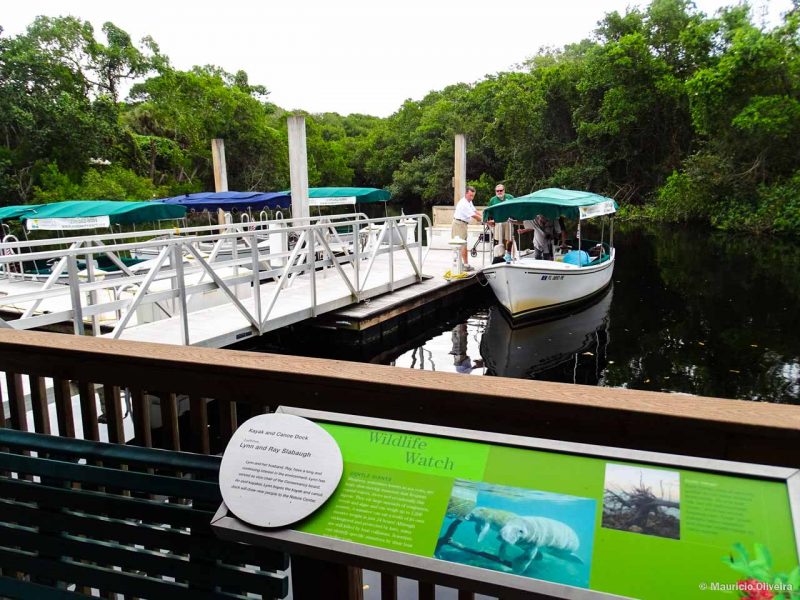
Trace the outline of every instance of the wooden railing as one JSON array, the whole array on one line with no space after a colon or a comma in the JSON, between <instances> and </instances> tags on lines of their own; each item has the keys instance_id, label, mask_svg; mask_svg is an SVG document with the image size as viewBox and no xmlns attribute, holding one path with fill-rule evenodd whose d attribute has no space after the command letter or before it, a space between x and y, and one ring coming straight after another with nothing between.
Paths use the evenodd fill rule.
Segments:
<instances>
[{"instance_id":1,"label":"wooden railing","mask_svg":"<svg viewBox=\"0 0 800 600\"><path fill-rule=\"evenodd\" d=\"M800 407L702 397L497 378L481 378L322 359L118 341L69 335L0 329L0 368L6 376L8 411L0 410L0 426L73 437L79 425L85 438L96 440L107 435L110 442L127 443L124 424L127 396L133 419L134 444L207 453L219 453L239 423L248 417L283 405L445 426L687 455L793 467L800 465ZM421 597L432 597L433 583L421 583ZM29 378L30 419L26 405L24 377ZM384 585L387 599L392 597L393 581L390 576ZM161 428L152 429L153 412L160 416ZM354 588L352 569L342 585ZM46 392L52 386L55 400L50 404ZM103 389L102 402L97 402L94 391ZM72 407L76 388L81 401Z\"/></svg>"}]
</instances>

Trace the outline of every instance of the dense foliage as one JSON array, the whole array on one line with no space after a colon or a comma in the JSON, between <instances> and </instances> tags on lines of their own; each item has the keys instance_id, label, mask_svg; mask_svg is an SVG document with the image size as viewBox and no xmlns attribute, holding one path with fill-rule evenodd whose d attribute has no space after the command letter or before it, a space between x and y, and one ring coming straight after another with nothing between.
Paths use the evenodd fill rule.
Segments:
<instances>
[{"instance_id":1,"label":"dense foliage","mask_svg":"<svg viewBox=\"0 0 800 600\"><path fill-rule=\"evenodd\" d=\"M428 203L448 202L452 196L453 135L468 134L468 177L478 188L478 202L489 199L495 181L503 181L515 196L546 186L588 189L618 198L627 216L670 221L701 221L721 228L798 233L800 224L800 0L775 28L756 25L747 5L738 5L707 17L688 0L654 0L647 8L608 13L591 38L559 49L542 49L512 72L499 73L472 84L459 83L405 103L389 118L329 113L306 115L310 184L389 187L397 199ZM137 199L212 188L210 139L225 139L230 189L276 190L288 187L286 112L269 101L266 87L251 84L243 71L232 74L210 65L186 71L175 70L150 37L135 44L127 33L107 22L98 36L91 25L74 18L38 17L23 35L0 38L0 200L7 204L75 198Z\"/></svg>"}]
</instances>

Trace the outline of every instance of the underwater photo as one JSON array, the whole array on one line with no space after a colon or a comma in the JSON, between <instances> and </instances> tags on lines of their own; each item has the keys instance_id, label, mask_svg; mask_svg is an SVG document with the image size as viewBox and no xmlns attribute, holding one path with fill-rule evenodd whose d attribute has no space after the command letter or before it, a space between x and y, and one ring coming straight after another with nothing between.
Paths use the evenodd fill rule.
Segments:
<instances>
[{"instance_id":1,"label":"underwater photo","mask_svg":"<svg viewBox=\"0 0 800 600\"><path fill-rule=\"evenodd\" d=\"M434 555L438 559L574 586L588 588L589 581L597 500L520 488L456 479L453 486Z\"/></svg>"}]
</instances>

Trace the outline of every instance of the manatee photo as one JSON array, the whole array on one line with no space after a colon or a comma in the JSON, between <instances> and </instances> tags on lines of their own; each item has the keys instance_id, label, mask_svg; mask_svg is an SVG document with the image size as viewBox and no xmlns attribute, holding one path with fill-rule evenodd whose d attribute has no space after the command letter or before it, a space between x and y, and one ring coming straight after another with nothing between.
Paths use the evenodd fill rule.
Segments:
<instances>
[{"instance_id":1,"label":"manatee photo","mask_svg":"<svg viewBox=\"0 0 800 600\"><path fill-rule=\"evenodd\" d=\"M596 500L515 487L496 485L459 479L455 480L434 556L443 560L581 587L588 587L597 504Z\"/></svg>"},{"instance_id":2,"label":"manatee photo","mask_svg":"<svg viewBox=\"0 0 800 600\"><path fill-rule=\"evenodd\" d=\"M680 477L677 471L609 463L606 467L604 493L602 527L636 533L676 539L680 539Z\"/></svg>"}]
</instances>

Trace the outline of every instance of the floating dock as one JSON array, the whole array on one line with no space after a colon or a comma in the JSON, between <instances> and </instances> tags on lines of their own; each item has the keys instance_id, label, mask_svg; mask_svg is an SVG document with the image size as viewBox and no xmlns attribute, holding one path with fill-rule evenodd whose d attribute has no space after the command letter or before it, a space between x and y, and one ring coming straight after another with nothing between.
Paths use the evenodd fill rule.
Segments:
<instances>
[{"instance_id":1,"label":"floating dock","mask_svg":"<svg viewBox=\"0 0 800 600\"><path fill-rule=\"evenodd\" d=\"M72 242L68 249L54 250L40 242L20 253L0 256L0 311L19 317L0 324L16 329L61 328L71 325L75 333L129 340L220 348L255 338L271 331L310 320L323 327L362 332L449 301L476 284L476 277L446 281L443 274L453 269L454 250L432 250L420 242L427 216L347 220L335 223L313 222L301 226L267 223L230 227L221 231L173 231L141 241L120 240ZM136 251L152 258L136 268L121 268L113 275L79 266L92 264L98 255L118 256ZM56 263L47 281L33 281L10 268L21 260ZM294 237L292 245L275 243L276 239L288 240ZM70 244L68 240L53 240L53 244ZM471 259L479 266L483 256Z\"/></svg>"}]
</instances>

